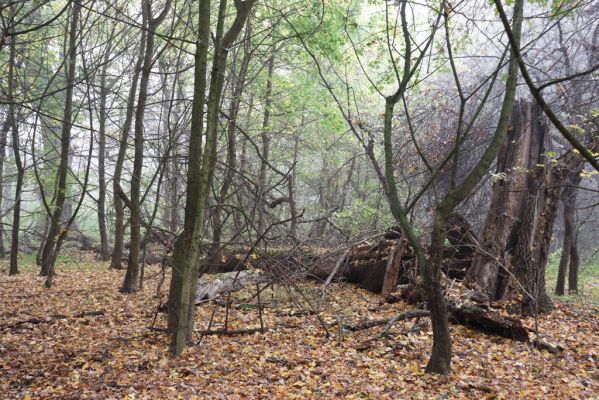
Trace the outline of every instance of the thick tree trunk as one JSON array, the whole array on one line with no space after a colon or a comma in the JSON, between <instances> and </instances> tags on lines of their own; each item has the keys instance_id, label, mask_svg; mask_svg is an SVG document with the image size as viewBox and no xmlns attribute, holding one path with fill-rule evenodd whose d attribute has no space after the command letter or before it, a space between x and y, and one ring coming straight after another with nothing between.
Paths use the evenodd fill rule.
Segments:
<instances>
[{"instance_id":1,"label":"thick tree trunk","mask_svg":"<svg viewBox=\"0 0 599 400\"><path fill-rule=\"evenodd\" d=\"M481 247L467 276L467 283L482 292L487 294L491 299L500 299L505 285L504 278L506 274L503 269L509 238L518 222L520 213L523 206L526 184L526 171L531 163L529 152L531 140L530 117L531 104L526 102L520 102L515 105L507 138L504 142L498 157L496 173L497 180L493 185L493 192L485 225L481 239Z\"/></svg>"},{"instance_id":2,"label":"thick tree trunk","mask_svg":"<svg viewBox=\"0 0 599 400\"><path fill-rule=\"evenodd\" d=\"M527 182L524 194L525 198L518 223L510 239L511 245L514 249L512 262L513 278L517 281L511 283L509 292L522 294L522 312L528 315L534 315L548 310L553 306L545 289L545 267L548 261L549 249L557 207L561 191L560 169L545 164L543 156L549 149L549 141L548 128L542 118L542 112L539 107L535 105L531 105L528 118L531 132L531 143L529 151L529 160Z\"/></svg>"}]
</instances>

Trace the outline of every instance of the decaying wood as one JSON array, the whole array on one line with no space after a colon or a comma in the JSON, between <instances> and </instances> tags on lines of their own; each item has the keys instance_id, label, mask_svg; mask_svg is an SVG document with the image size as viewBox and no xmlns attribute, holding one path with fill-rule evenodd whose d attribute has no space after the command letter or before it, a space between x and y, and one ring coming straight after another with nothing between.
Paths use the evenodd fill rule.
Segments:
<instances>
[{"instance_id":1,"label":"decaying wood","mask_svg":"<svg viewBox=\"0 0 599 400\"><path fill-rule=\"evenodd\" d=\"M450 321L456 323L484 332L497 335L518 341L528 341L529 337L527 328L523 326L522 322L518 319L500 315L499 313L491 309L486 309L475 304L471 303L459 305L452 302L446 302L450 317Z\"/></svg>"},{"instance_id":2,"label":"decaying wood","mask_svg":"<svg viewBox=\"0 0 599 400\"><path fill-rule=\"evenodd\" d=\"M240 271L227 273L222 279L217 279L211 282L200 283L196 292L196 304L205 300L212 300L222 294L239 291L248 286L257 284L270 282L273 279L268 275L262 272Z\"/></svg>"},{"instance_id":3,"label":"decaying wood","mask_svg":"<svg viewBox=\"0 0 599 400\"><path fill-rule=\"evenodd\" d=\"M387 318L372 320L366 320L359 322L355 324L343 324L343 329L350 331L357 331L369 329L379 326L385 325L394 319L393 323L399 321L413 318L417 318L429 316L430 312L427 310L409 310L400 313L391 318ZM331 325L337 325L338 323L337 321Z\"/></svg>"},{"instance_id":4,"label":"decaying wood","mask_svg":"<svg viewBox=\"0 0 599 400\"><path fill-rule=\"evenodd\" d=\"M387 297L393 292L397 286L399 278L401 267L402 258L404 253L407 246L406 240L402 237L396 245L393 252L389 255L383 282L382 291L383 296Z\"/></svg>"},{"instance_id":5,"label":"decaying wood","mask_svg":"<svg viewBox=\"0 0 599 400\"><path fill-rule=\"evenodd\" d=\"M347 262L349 255L351 251L351 248L348 248L343 254L342 256L337 262L335 266L327 278L322 288L322 297L324 300L325 296L327 287L328 287L333 279L337 274L339 270L342 266L347 264Z\"/></svg>"},{"instance_id":6,"label":"decaying wood","mask_svg":"<svg viewBox=\"0 0 599 400\"><path fill-rule=\"evenodd\" d=\"M94 310L92 311L85 311L74 314L73 315L55 314L45 318L32 318L7 325L0 326L0 330L17 328L24 325L29 324L35 325L36 324L43 324L52 323L58 320L73 318L73 319L89 317L94 316L100 316L105 314L105 310Z\"/></svg>"},{"instance_id":7,"label":"decaying wood","mask_svg":"<svg viewBox=\"0 0 599 400\"><path fill-rule=\"evenodd\" d=\"M328 281L329 276L336 276L344 279L374 293L379 293L383 292L388 295L394 292L397 285L410 283L418 274L415 255L413 249L402 239L380 239L374 243L370 241L362 241L351 248L348 255L341 257L346 267L339 272L340 264L317 265L309 271L309 276ZM459 224L460 228L453 231L453 237L459 245L455 246L449 246L444 249L444 259L442 268L448 278L460 280L464 278L474 258L474 250L475 237L471 230L464 228L468 223L464 222L463 224ZM387 287L384 286L387 275ZM402 241L403 245L398 244Z\"/></svg>"},{"instance_id":8,"label":"decaying wood","mask_svg":"<svg viewBox=\"0 0 599 400\"><path fill-rule=\"evenodd\" d=\"M229 336L244 335L258 333L264 333L268 328L248 328L250 329L230 330L209 330L201 331L200 334L204 336L213 335L222 335Z\"/></svg>"},{"instance_id":9,"label":"decaying wood","mask_svg":"<svg viewBox=\"0 0 599 400\"><path fill-rule=\"evenodd\" d=\"M519 319L502 316L496 310L490 309L485 309L473 303L469 303L458 305L452 302L448 302L448 307L450 322L468 327L483 332L500 336L514 340L527 342L529 339L528 330ZM396 322L408 319L426 317L430 316L429 310L408 310L400 313L390 318L363 321L353 324L344 324L344 329L351 331L356 331L370 329L379 326L385 325L381 334L382 335L386 334Z\"/></svg>"}]
</instances>

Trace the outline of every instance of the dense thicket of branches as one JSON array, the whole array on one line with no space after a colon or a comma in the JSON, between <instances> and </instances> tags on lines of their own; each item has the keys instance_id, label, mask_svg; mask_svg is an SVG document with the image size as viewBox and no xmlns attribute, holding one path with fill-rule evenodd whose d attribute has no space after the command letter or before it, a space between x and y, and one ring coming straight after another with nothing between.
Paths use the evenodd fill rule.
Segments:
<instances>
[{"instance_id":1,"label":"dense thicket of branches","mask_svg":"<svg viewBox=\"0 0 599 400\"><path fill-rule=\"evenodd\" d=\"M599 130L599 4L592 1L477 1L370 1L190 0L74 0L59 2L36 0L0 4L0 258L10 254L9 274L17 274L21 255L33 254L51 289L61 251L71 245L94 251L114 269L125 269L121 291L128 294L142 289L145 263L158 260L171 269L168 327L176 355L192 340L197 280L230 253L253 254L254 249L323 247L356 242L396 226L413 253L432 320L434 343L428 371L442 373L450 371L451 349L442 273L447 239L452 240L452 224L459 219L478 240L467 244L474 255L465 282L492 300L519 299L522 312L533 315L551 308L543 277L551 251L562 248L556 293L577 292L578 267L596 255Z\"/></svg>"}]
</instances>

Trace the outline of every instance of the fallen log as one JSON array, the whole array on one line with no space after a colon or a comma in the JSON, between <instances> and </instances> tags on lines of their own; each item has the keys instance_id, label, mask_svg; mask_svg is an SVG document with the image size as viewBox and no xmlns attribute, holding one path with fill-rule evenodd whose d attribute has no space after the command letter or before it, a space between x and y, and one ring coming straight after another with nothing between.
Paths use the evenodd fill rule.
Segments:
<instances>
[{"instance_id":1,"label":"fallen log","mask_svg":"<svg viewBox=\"0 0 599 400\"><path fill-rule=\"evenodd\" d=\"M226 273L226 276L221 279L217 279L211 282L207 282L199 284L196 293L196 304L200 303L207 300L212 300L222 294L239 291L248 286L253 285L270 282L272 281L272 276L259 272L243 271Z\"/></svg>"},{"instance_id":2,"label":"fallen log","mask_svg":"<svg viewBox=\"0 0 599 400\"><path fill-rule=\"evenodd\" d=\"M267 328L247 328L249 329L231 330L208 330L200 331L201 336L216 335L222 335L229 336L244 335L258 333L263 333L267 331Z\"/></svg>"},{"instance_id":3,"label":"fallen log","mask_svg":"<svg viewBox=\"0 0 599 400\"><path fill-rule=\"evenodd\" d=\"M514 340L527 342L529 337L527 328L523 326L522 322L518 319L501 315L492 309L486 309L475 304L464 304L459 306L452 302L448 302L447 307L450 318L450 322L457 323L487 333L494 334Z\"/></svg>"},{"instance_id":4,"label":"fallen log","mask_svg":"<svg viewBox=\"0 0 599 400\"><path fill-rule=\"evenodd\" d=\"M517 341L529 342L528 330L519 319L502 316L496 311L491 309L487 310L474 304L464 304L459 306L454 303L449 302L447 306L449 314L449 322L458 324L489 334L493 334ZM408 310L395 315L394 317L374 320L367 320L353 324L344 324L344 329L351 331L356 331L374 328L375 327L385 325L381 335L386 334L396 322L412 318L428 317L431 313L427 310ZM550 346L545 346L544 348L551 352L554 348L549 349Z\"/></svg>"},{"instance_id":5,"label":"fallen log","mask_svg":"<svg viewBox=\"0 0 599 400\"><path fill-rule=\"evenodd\" d=\"M359 322L355 324L346 324L342 323L343 329L354 332L357 331L369 329L379 326L386 325L391 321L394 320L393 323L403 320L414 318L418 318L423 317L430 316L430 312L427 310L409 310L398 314L393 317L373 320L366 320ZM339 322L334 322L329 326L335 326L339 324Z\"/></svg>"},{"instance_id":6,"label":"fallen log","mask_svg":"<svg viewBox=\"0 0 599 400\"><path fill-rule=\"evenodd\" d=\"M36 317L21 321L12 324L0 326L0 330L17 328L23 325L30 324L34 325L39 324L43 324L52 323L58 320L73 318L75 319L88 317L95 316L100 316L105 314L105 310L96 310L92 311L85 311L77 313L72 315L58 314L54 314L46 318L36 318Z\"/></svg>"}]
</instances>

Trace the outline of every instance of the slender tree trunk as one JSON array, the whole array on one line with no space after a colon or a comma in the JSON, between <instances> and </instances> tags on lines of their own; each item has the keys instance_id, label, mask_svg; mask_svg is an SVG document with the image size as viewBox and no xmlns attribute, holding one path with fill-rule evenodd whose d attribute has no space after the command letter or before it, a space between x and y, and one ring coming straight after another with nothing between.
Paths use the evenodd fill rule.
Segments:
<instances>
[{"instance_id":1,"label":"slender tree trunk","mask_svg":"<svg viewBox=\"0 0 599 400\"><path fill-rule=\"evenodd\" d=\"M50 277L46 282L47 287L51 287L51 277L53 276L55 263L60 248L57 244L61 234L62 218L63 208L65 204L66 197L68 168L72 123L73 97L76 68L77 44L77 31L81 7L80 3L73 3L72 8L72 16L69 33L69 41L68 64L66 83L66 95L61 134L61 145L60 160L56 175L56 194L51 217L50 225L42 254L42 264L41 275Z\"/></svg>"},{"instance_id":2,"label":"slender tree trunk","mask_svg":"<svg viewBox=\"0 0 599 400\"><path fill-rule=\"evenodd\" d=\"M210 0L199 0L199 28L198 43L196 47L194 73L194 94L192 106L191 129L189 145L189 156L187 178L187 191L183 231L175 243L173 258L172 274L169 291L168 306L168 329L173 337L171 348L173 353L180 354L190 339L194 320L188 320L188 309L190 303L192 280L196 274L200 242L204 208L202 185L202 139L204 131L204 116L203 109L206 96L206 89L207 59L210 36Z\"/></svg>"},{"instance_id":3,"label":"slender tree trunk","mask_svg":"<svg viewBox=\"0 0 599 400\"><path fill-rule=\"evenodd\" d=\"M137 291L139 287L141 232L141 184L143 165L144 119L150 75L153 61L155 30L166 17L170 4L170 0L166 2L163 12L155 20L152 16L151 3L147 0L142 0L142 6L146 15L148 30L143 65L141 73L139 93L135 118L134 133L134 153L133 172L131 180L130 209L130 245L127 269L121 291L125 293L131 293Z\"/></svg>"},{"instance_id":4,"label":"slender tree trunk","mask_svg":"<svg viewBox=\"0 0 599 400\"><path fill-rule=\"evenodd\" d=\"M577 238L575 234L573 240L571 244L570 255L570 262L568 280L568 286L569 294L578 294L578 277L580 260L579 258L577 246Z\"/></svg>"},{"instance_id":5,"label":"slender tree trunk","mask_svg":"<svg viewBox=\"0 0 599 400\"><path fill-rule=\"evenodd\" d=\"M111 260L110 269L122 269L122 262L124 247L125 223L125 206L123 200L119 195L122 190L120 183L127 149L127 145L134 113L139 77L144 61L145 50L147 33L147 29L142 29L139 53L133 72L132 81L128 96L127 107L123 129L120 139L119 146L113 179L113 197L115 217L114 228L114 245ZM143 18L142 25L146 27L147 21L146 13L143 13Z\"/></svg>"},{"instance_id":6,"label":"slender tree trunk","mask_svg":"<svg viewBox=\"0 0 599 400\"><path fill-rule=\"evenodd\" d=\"M106 130L108 89L107 84L107 73L109 61L111 53L114 30L114 26L107 43L101 71L100 84L99 126L98 151L98 208L97 213L100 238L100 258L104 261L110 260L110 252L106 224L106 214L105 210L106 204L106 179L105 168L106 146Z\"/></svg>"},{"instance_id":7,"label":"slender tree trunk","mask_svg":"<svg viewBox=\"0 0 599 400\"><path fill-rule=\"evenodd\" d=\"M218 112L224 81L224 75L228 50L241 31L255 0L247 0L243 2L235 2L236 17L230 29L223 35L226 10L226 0L220 1L215 41L215 46L208 101L205 148L202 155L203 114L202 110L205 98L207 63L208 43L210 36L210 0L200 0L199 7L199 43L196 50L195 69L194 98L192 108L192 129L189 148L187 195L184 230L177 240L173 256L173 271L169 293L168 310L168 328L172 335L172 352L180 355L190 339L193 331L195 307L195 293L200 272L198 268L201 235L204 225L204 215L208 196L211 186L214 165L216 158Z\"/></svg>"},{"instance_id":8,"label":"slender tree trunk","mask_svg":"<svg viewBox=\"0 0 599 400\"><path fill-rule=\"evenodd\" d=\"M13 215L11 235L11 249L10 258L9 275L14 275L18 273L19 234L20 226L21 198L24 175L24 169L20 154L20 147L18 130L16 118L16 114L14 96L15 87L14 70L16 63L16 51L15 36L10 38L10 50L8 70L8 99L9 103L8 110L8 124L10 128L12 136L12 143L15 166L16 166L17 174L15 189L15 201L13 209ZM10 5L10 10L11 18L10 25L12 31L14 28L14 5Z\"/></svg>"},{"instance_id":9,"label":"slender tree trunk","mask_svg":"<svg viewBox=\"0 0 599 400\"><path fill-rule=\"evenodd\" d=\"M217 200L217 205L214 210L212 223L213 225L213 256L217 255L218 250L221 246L222 234L223 227L221 214L236 172L237 164L236 152L237 152L236 132L239 110L247 72L251 56L249 45L249 41L251 33L251 29L248 24L245 34L245 43L243 56L238 74L232 73L232 97L229 109L229 118L227 126L227 150L226 169L221 188Z\"/></svg>"},{"instance_id":10,"label":"slender tree trunk","mask_svg":"<svg viewBox=\"0 0 599 400\"><path fill-rule=\"evenodd\" d=\"M274 70L275 60L275 52L272 48L270 57L268 61L268 71L265 95L264 115L261 133L262 149L262 153L258 183L259 187L258 206L257 236L262 236L264 232L265 220L266 195L267 177L267 165L270 153L270 118L272 102L272 78Z\"/></svg>"},{"instance_id":11,"label":"slender tree trunk","mask_svg":"<svg viewBox=\"0 0 599 400\"><path fill-rule=\"evenodd\" d=\"M4 242L4 227L2 221L2 203L4 195L4 165L6 150L7 137L10 130L10 121L8 117L7 117L4 122L0 131L0 259L4 259L6 252Z\"/></svg>"},{"instance_id":12,"label":"slender tree trunk","mask_svg":"<svg viewBox=\"0 0 599 400\"><path fill-rule=\"evenodd\" d=\"M290 171L290 175L287 181L288 189L289 205L291 221L290 224L290 230L289 232L292 240L297 240L298 236L298 223L297 218L298 216L295 190L297 169L298 156L299 150L299 138L296 136L294 139L294 146L292 163L293 165L292 171Z\"/></svg>"},{"instance_id":13,"label":"slender tree trunk","mask_svg":"<svg viewBox=\"0 0 599 400\"><path fill-rule=\"evenodd\" d=\"M568 267L571 262L571 252L573 248L576 248L575 231L574 225L575 221L576 194L577 190L573 185L578 185L578 183L573 182L564 187L562 194L562 201L564 208L563 212L564 228L564 234L562 250L559 267L555 292L555 294L560 296L565 294L565 283L568 272ZM580 174L574 175L579 178L578 181L580 181Z\"/></svg>"}]
</instances>

